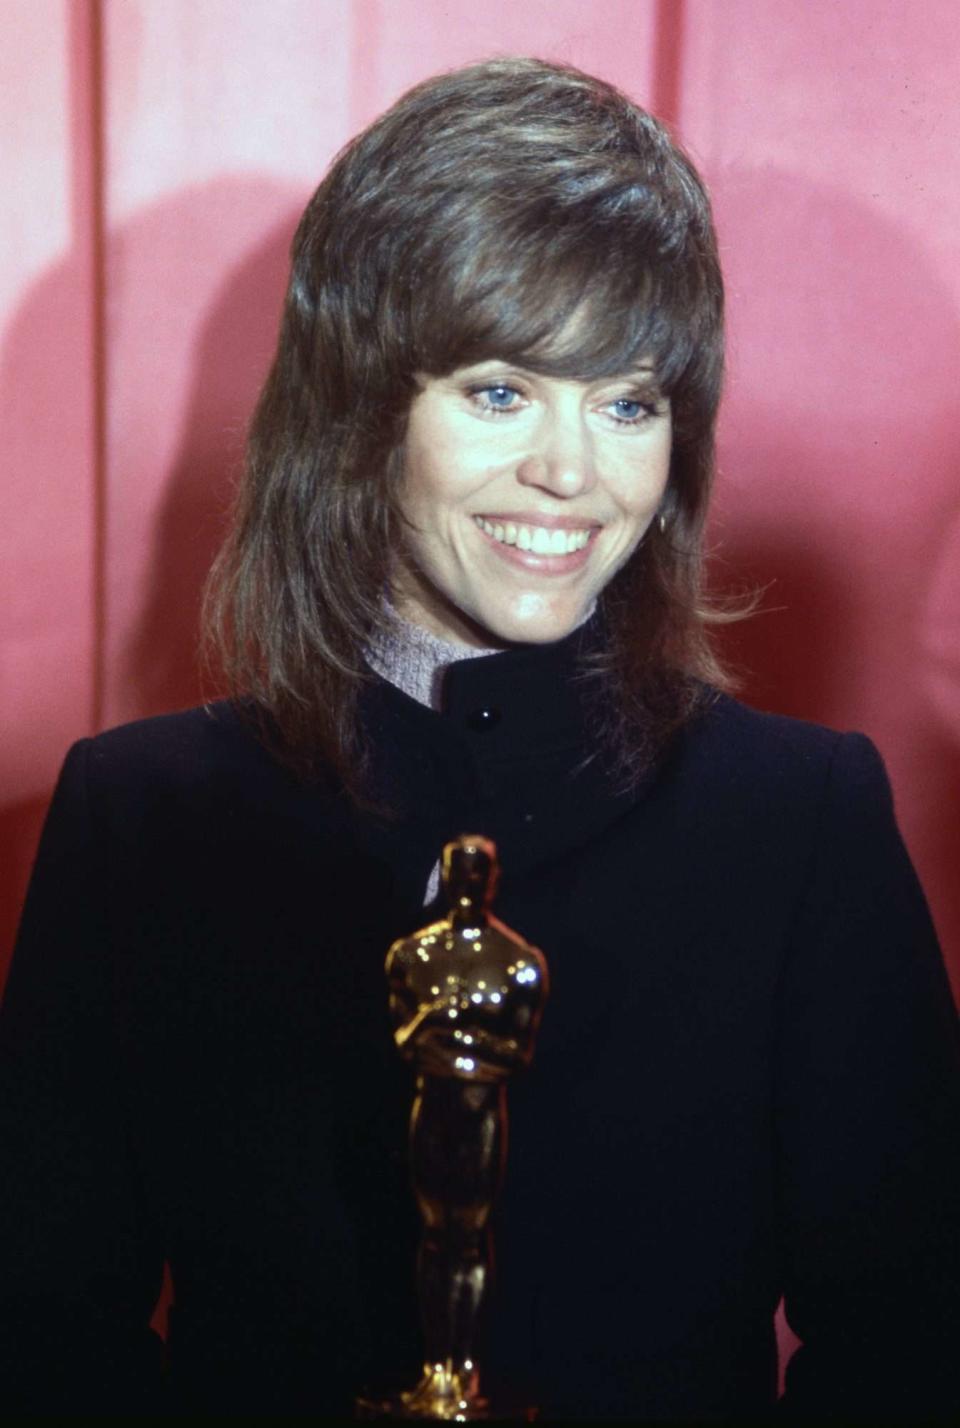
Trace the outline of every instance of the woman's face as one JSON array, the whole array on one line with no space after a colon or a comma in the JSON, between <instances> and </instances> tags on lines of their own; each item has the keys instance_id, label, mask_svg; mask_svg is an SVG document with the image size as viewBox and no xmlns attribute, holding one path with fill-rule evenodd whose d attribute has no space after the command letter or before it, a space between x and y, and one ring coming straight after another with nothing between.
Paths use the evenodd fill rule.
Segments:
<instances>
[{"instance_id":1,"label":"woman's face","mask_svg":"<svg viewBox=\"0 0 960 1428\"><path fill-rule=\"evenodd\" d=\"M601 590L632 554L657 511L667 485L671 445L670 402L659 395L652 367L590 381L545 377L507 363L486 360L443 377L422 379L408 419L402 508L408 521L409 560L395 573L394 598L404 617L440 636L478 646L516 642L545 643L563 638L586 617Z\"/></svg>"}]
</instances>

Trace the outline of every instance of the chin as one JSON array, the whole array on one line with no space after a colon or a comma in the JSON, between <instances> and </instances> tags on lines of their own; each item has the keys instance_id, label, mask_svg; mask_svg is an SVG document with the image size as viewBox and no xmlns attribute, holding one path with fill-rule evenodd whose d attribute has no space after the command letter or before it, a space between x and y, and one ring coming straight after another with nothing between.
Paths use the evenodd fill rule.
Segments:
<instances>
[{"instance_id":1,"label":"chin","mask_svg":"<svg viewBox=\"0 0 960 1428\"><path fill-rule=\"evenodd\" d=\"M505 612L498 614L490 611L490 618L482 621L482 625L496 641L508 644L544 644L556 642L566 637L586 619L586 611L579 608L573 612L563 613L543 610L527 612Z\"/></svg>"}]
</instances>

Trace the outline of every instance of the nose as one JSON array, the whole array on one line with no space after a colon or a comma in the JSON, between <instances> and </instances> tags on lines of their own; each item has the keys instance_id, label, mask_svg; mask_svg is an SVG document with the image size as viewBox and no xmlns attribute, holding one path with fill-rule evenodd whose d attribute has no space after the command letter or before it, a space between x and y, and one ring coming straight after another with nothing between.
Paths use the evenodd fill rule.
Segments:
<instances>
[{"instance_id":1,"label":"nose","mask_svg":"<svg viewBox=\"0 0 960 1428\"><path fill-rule=\"evenodd\" d=\"M592 436L580 407L575 411L552 411L543 415L529 449L518 463L516 473L518 482L523 486L538 488L560 498L569 499L587 492L595 485L597 477Z\"/></svg>"}]
</instances>

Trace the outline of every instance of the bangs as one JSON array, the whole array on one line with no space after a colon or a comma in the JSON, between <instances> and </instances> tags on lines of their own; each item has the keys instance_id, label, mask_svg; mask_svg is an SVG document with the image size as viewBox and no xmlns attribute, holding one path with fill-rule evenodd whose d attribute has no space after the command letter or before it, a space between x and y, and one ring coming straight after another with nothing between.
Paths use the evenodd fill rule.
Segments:
<instances>
[{"instance_id":1,"label":"bangs","mask_svg":"<svg viewBox=\"0 0 960 1428\"><path fill-rule=\"evenodd\" d=\"M447 251L429 281L429 301L414 302L412 344L418 371L442 376L457 368L492 359L507 361L544 375L588 381L634 370L652 362L660 389L667 397L690 365L697 346L704 295L690 283L689 267L671 256L650 252L651 243L624 244L623 225L608 234L595 222L586 234L569 234L572 243L542 227L531 241L488 235L468 253Z\"/></svg>"}]
</instances>

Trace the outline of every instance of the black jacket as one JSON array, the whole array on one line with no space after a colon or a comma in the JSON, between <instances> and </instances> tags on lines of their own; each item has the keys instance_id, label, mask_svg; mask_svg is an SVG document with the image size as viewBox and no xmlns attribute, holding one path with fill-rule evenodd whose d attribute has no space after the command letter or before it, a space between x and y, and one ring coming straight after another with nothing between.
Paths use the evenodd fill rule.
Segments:
<instances>
[{"instance_id":1,"label":"black jacket","mask_svg":"<svg viewBox=\"0 0 960 1428\"><path fill-rule=\"evenodd\" d=\"M956 1349L960 1327L960 1062L955 1014L925 904L896 829L883 766L868 740L754 712L719 696L696 716L639 790L616 794L597 759L581 767L589 742L567 642L454 665L442 716L377 682L363 704L378 749L377 784L403 813L391 824L363 816L321 786L304 786L271 760L229 704L130 725L73 747L44 834L0 1023L2 1404L36 1412L344 1414L362 1384L412 1383L419 1368L412 1266L417 1229L407 1187L404 1142L411 1081L390 1040L382 962L389 942L426 921L422 894L443 840L463 830L496 839L504 868L498 915L547 953L553 983L533 1068L512 1085L509 1163L498 1215L497 1278L483 1363L488 1387L540 1403L545 1417L704 1419L767 1414L775 1396L774 1310L781 1295L803 1344L791 1368L785 1405L800 1417L915 1418L960 1410ZM167 1258L177 1287L166 1363L147 1326Z\"/></svg>"}]
</instances>

